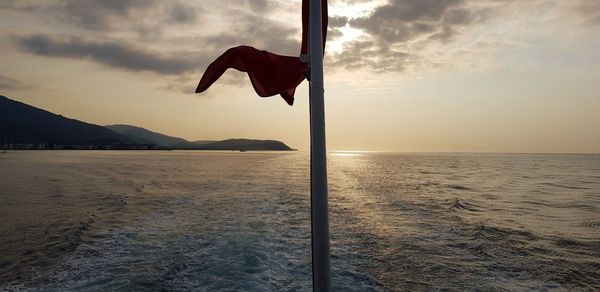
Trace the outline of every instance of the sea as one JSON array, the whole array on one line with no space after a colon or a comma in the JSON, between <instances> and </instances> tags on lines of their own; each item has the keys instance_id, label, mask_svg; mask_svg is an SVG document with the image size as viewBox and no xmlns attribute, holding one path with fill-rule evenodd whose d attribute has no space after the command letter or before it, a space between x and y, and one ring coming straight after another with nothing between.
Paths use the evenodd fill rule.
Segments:
<instances>
[{"instance_id":1,"label":"sea","mask_svg":"<svg viewBox=\"0 0 600 292\"><path fill-rule=\"evenodd\" d=\"M308 291L312 289L311 256L309 152L105 151L9 151L0 155L0 291ZM600 155L431 153L330 152L328 156L332 283L334 291L543 291L600 290Z\"/></svg>"}]
</instances>

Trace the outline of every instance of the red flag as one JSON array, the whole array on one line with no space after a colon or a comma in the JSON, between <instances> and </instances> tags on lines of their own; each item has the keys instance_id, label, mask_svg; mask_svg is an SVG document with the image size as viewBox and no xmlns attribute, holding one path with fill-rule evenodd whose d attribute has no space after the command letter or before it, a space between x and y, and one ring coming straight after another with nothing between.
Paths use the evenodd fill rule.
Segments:
<instances>
[{"instance_id":1,"label":"red flag","mask_svg":"<svg viewBox=\"0 0 600 292\"><path fill-rule=\"evenodd\" d=\"M304 79L308 64L300 61L300 57L278 55L267 51L261 51L249 46L238 46L228 50L209 65L201 79L195 92L199 93L208 89L227 69L232 68L243 72L247 72L254 89L259 96L266 97L279 94L289 105L293 105L295 89ZM309 0L303 0L302 5L302 37L301 54L307 54L309 27ZM323 49L325 44L328 23L327 0L322 0L322 9Z\"/></svg>"}]
</instances>

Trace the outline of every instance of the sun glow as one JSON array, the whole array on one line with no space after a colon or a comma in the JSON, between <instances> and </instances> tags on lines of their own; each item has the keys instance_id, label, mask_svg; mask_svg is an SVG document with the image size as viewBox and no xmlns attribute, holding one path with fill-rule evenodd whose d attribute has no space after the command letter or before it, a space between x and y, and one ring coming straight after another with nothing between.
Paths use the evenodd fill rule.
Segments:
<instances>
[{"instance_id":1,"label":"sun glow","mask_svg":"<svg viewBox=\"0 0 600 292\"><path fill-rule=\"evenodd\" d=\"M372 12L372 10L386 2L387 1L368 1L364 3L355 3L351 4L344 2L337 2L330 6L329 11L330 17L345 17L349 20L366 16ZM334 53L338 53L342 51L344 47L344 44L361 38L364 34L360 29L356 29L347 24L344 27L337 28L342 35L341 36L329 41L328 46L328 50Z\"/></svg>"},{"instance_id":2,"label":"sun glow","mask_svg":"<svg viewBox=\"0 0 600 292\"><path fill-rule=\"evenodd\" d=\"M339 29L342 34L342 36L328 42L327 46L327 50L334 53L340 53L344 48L344 44L358 39L365 34L361 30L349 27L350 26L340 27Z\"/></svg>"},{"instance_id":3,"label":"sun glow","mask_svg":"<svg viewBox=\"0 0 600 292\"><path fill-rule=\"evenodd\" d=\"M351 19L360 17L368 15L371 11L377 7L382 5L388 1L376 0L366 1L362 3L358 3L336 2L329 6L329 16L341 16L346 17Z\"/></svg>"}]
</instances>

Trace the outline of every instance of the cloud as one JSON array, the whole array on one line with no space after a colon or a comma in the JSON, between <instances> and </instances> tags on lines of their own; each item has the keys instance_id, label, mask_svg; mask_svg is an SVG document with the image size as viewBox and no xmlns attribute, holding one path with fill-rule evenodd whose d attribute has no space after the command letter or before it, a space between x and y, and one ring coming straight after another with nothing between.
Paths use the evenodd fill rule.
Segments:
<instances>
[{"instance_id":1,"label":"cloud","mask_svg":"<svg viewBox=\"0 0 600 292\"><path fill-rule=\"evenodd\" d=\"M0 89L4 90L8 90L23 89L31 87L25 84L21 81L14 79L13 79L2 74L0 74Z\"/></svg>"},{"instance_id":2,"label":"cloud","mask_svg":"<svg viewBox=\"0 0 600 292\"><path fill-rule=\"evenodd\" d=\"M336 28L329 28L327 34L327 39L330 41L339 38L343 36L343 32L340 29Z\"/></svg>"},{"instance_id":3,"label":"cloud","mask_svg":"<svg viewBox=\"0 0 600 292\"><path fill-rule=\"evenodd\" d=\"M86 1L76 0L67 0L55 6L49 6L65 20L82 26L89 29L105 29L111 27L114 22L119 18L127 18L132 15L135 11L146 9L153 6L155 1L151 0L90 0Z\"/></svg>"},{"instance_id":4,"label":"cloud","mask_svg":"<svg viewBox=\"0 0 600 292\"><path fill-rule=\"evenodd\" d=\"M344 27L348 22L348 18L343 16L330 16L328 22L329 29L330 28L335 28Z\"/></svg>"},{"instance_id":5,"label":"cloud","mask_svg":"<svg viewBox=\"0 0 600 292\"><path fill-rule=\"evenodd\" d=\"M236 20L231 28L221 33L207 36L200 40L208 46L224 50L231 47L243 44L253 46L262 50L268 50L275 53L294 56L299 54L300 46L300 25L297 27L292 27L281 22L269 19L258 13L254 13L243 9L231 9L225 13L231 15L235 15Z\"/></svg>"},{"instance_id":6,"label":"cloud","mask_svg":"<svg viewBox=\"0 0 600 292\"><path fill-rule=\"evenodd\" d=\"M6 0L0 3L0 9L9 7L25 10L43 19L45 13L61 24L60 29L71 37L57 37L56 30L24 33L17 40L18 47L24 51L44 56L87 60L124 70L153 72L162 75L186 74L194 70L200 71L211 61L228 48L243 44L285 55L298 55L300 45L300 24L285 18L297 13L298 21L300 12L291 10L299 4L270 0L223 0L212 3L209 9L190 1L128 0L55 0L46 2ZM363 69L375 72L399 72L414 71L425 68L436 68L452 62L450 57L456 40L495 18L504 17L508 19L517 10L527 10L527 3L540 3L535 0L391 0L386 1L356 0L331 0L330 5L356 5L364 14L357 16L332 15L330 19L329 40L333 50L328 50L326 61L331 69ZM577 12L585 23L598 23L598 4L592 1L574 0L565 11ZM467 43L456 49L464 56L469 48ZM203 26L191 26L203 21ZM368 10L363 9L368 1ZM190 25L183 28L178 25Z\"/></svg>"},{"instance_id":7,"label":"cloud","mask_svg":"<svg viewBox=\"0 0 600 292\"><path fill-rule=\"evenodd\" d=\"M223 24L216 23L209 29L193 31L189 28L181 31L171 29L172 34L161 34L149 30L149 36L131 34L136 28L131 25L122 27L120 31L113 31L114 24L109 21L114 18L127 18L149 7L143 7L142 2L133 0L120 3L109 1L105 3L91 1L79 7L69 7L68 12L64 12L59 16L82 14L76 18L59 18L71 27L68 35L53 33L36 33L13 35L12 39L18 49L24 52L46 57L90 61L111 68L135 72L149 72L161 77L161 83L178 84L177 78L198 78L204 68L228 48L244 44L286 55L298 55L300 48L300 25L294 27L287 23L265 17L264 13L270 13L281 8L278 4L271 1L235 1L225 0L211 8L212 17L218 19L224 15L235 16L236 21L227 21L223 20ZM205 9L198 7L190 11L174 0L172 5L160 6L156 0L150 0L148 5L160 10L171 23L190 23L196 21L197 12ZM223 78L228 83L239 83L239 78ZM61 1L63 6L78 2L74 0ZM30 11L36 15L42 10ZM55 2L51 7L58 7ZM105 11L112 11L108 16ZM91 13L84 18L84 13ZM256 5L255 9L249 8Z\"/></svg>"},{"instance_id":8,"label":"cloud","mask_svg":"<svg viewBox=\"0 0 600 292\"><path fill-rule=\"evenodd\" d=\"M591 25L593 26L600 25L600 1L588 0L580 0L578 1L574 0L569 2L569 10L575 13L578 18L580 22L586 25Z\"/></svg>"},{"instance_id":9,"label":"cloud","mask_svg":"<svg viewBox=\"0 0 600 292\"><path fill-rule=\"evenodd\" d=\"M495 0L485 1L447 0L391 0L385 4L377 7L368 15L347 20L348 25L363 32L363 37L352 41L345 44L342 52L331 55L330 65L351 69L364 68L379 72L401 72L412 66L436 66L433 61L429 65L424 52L428 49L450 42L465 30L486 20L490 15L490 8L497 4ZM342 19L335 24L342 26Z\"/></svg>"},{"instance_id":10,"label":"cloud","mask_svg":"<svg viewBox=\"0 0 600 292\"><path fill-rule=\"evenodd\" d=\"M170 6L166 8L167 14L167 20L172 23L185 24L195 23L198 19L198 15L200 10L196 9L193 7L183 4L184 3L175 2Z\"/></svg>"},{"instance_id":11,"label":"cloud","mask_svg":"<svg viewBox=\"0 0 600 292\"><path fill-rule=\"evenodd\" d=\"M266 0L244 0L246 7L247 7L254 11L254 12L265 13L269 11L273 8L274 2ZM240 1L235 1L238 2Z\"/></svg>"},{"instance_id":12,"label":"cloud","mask_svg":"<svg viewBox=\"0 0 600 292\"><path fill-rule=\"evenodd\" d=\"M185 52L173 52L165 53L149 51L132 45L125 42L109 41L101 41L103 42L89 40L78 37L60 38L53 38L43 35L34 35L29 37L17 38L17 43L20 48L25 51L42 56L72 58L75 59L86 59L112 67L132 71L144 71L167 75L172 75L185 73L200 67L201 63L206 63L206 58L199 53Z\"/></svg>"},{"instance_id":13,"label":"cloud","mask_svg":"<svg viewBox=\"0 0 600 292\"><path fill-rule=\"evenodd\" d=\"M330 57L326 58L327 66L335 68L344 68L349 70L362 69L368 69L372 71L381 73L386 72L401 72L406 70L406 68L414 65L420 60L420 56L406 51L395 50L377 45L374 41L368 40L357 40L345 44L342 53L336 54Z\"/></svg>"},{"instance_id":14,"label":"cloud","mask_svg":"<svg viewBox=\"0 0 600 292\"><path fill-rule=\"evenodd\" d=\"M143 32L150 30L159 31L164 26L196 23L199 19L198 15L202 14L203 10L182 1L134 0L72 0L36 1L25 1L5 0L0 3L0 9L9 9L30 12L51 22L58 22L73 25L80 29L99 31L109 31L113 30L120 31L132 29Z\"/></svg>"},{"instance_id":15,"label":"cloud","mask_svg":"<svg viewBox=\"0 0 600 292\"><path fill-rule=\"evenodd\" d=\"M28 1L10 0L4 0L0 1L0 9L22 10L27 10L32 9L38 6L38 5L33 4L26 2Z\"/></svg>"}]
</instances>

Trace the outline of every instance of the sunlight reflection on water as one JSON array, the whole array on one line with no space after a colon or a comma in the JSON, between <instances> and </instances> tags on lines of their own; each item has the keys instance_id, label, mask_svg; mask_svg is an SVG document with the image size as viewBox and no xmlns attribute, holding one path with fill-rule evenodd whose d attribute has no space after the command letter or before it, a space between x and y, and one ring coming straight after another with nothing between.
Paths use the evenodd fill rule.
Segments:
<instances>
[{"instance_id":1,"label":"sunlight reflection on water","mask_svg":"<svg viewBox=\"0 0 600 292\"><path fill-rule=\"evenodd\" d=\"M329 153L330 156L347 157L356 157L363 156L363 154L359 152L333 152Z\"/></svg>"}]
</instances>

